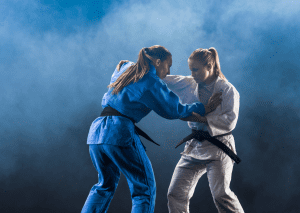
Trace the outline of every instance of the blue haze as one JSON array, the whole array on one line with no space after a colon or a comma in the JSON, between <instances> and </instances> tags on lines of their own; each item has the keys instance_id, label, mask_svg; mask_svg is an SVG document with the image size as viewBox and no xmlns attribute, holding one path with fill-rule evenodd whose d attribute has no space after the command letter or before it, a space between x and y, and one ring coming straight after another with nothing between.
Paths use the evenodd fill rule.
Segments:
<instances>
[{"instance_id":1,"label":"blue haze","mask_svg":"<svg viewBox=\"0 0 300 213\"><path fill-rule=\"evenodd\" d=\"M300 90L299 57L300 1L275 0L271 1L210 1L156 0L143 3L136 1L71 1L61 0L33 1L1 0L0 5L0 68L0 212L80 212L90 189L97 180L97 174L90 159L86 139L90 124L101 112L101 100L116 65L122 58L136 62L140 48L160 44L169 49L173 55L171 74L191 75L186 62L188 57L197 48L215 47L219 54L222 72L240 93L241 99L239 120L234 133L238 155L242 158L242 163L234 166L231 188L239 198L245 212L285 212L294 213L299 212L300 204L297 199L299 182L300 120ZM147 147L147 153L152 163L157 183L156 213L167 212L167 191L174 167L179 159L183 146L175 150L174 145L190 132L185 122L164 119L152 112L137 125L162 145L157 147L142 139ZM199 181L190 206L191 212L216 212L205 174ZM126 179L122 176L108 213L130 212L131 202Z\"/></svg>"}]
</instances>

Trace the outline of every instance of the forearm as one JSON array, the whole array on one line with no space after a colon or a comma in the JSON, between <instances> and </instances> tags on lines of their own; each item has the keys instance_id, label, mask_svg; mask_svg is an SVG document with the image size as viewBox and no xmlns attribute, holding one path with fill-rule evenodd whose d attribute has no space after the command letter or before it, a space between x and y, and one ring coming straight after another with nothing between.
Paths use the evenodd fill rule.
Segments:
<instances>
[{"instance_id":1,"label":"forearm","mask_svg":"<svg viewBox=\"0 0 300 213\"><path fill-rule=\"evenodd\" d=\"M205 117L207 118L208 126L211 136L219 135L227 133L231 131L235 128L238 119L239 109L239 95L237 91L233 88L226 90L223 93L223 101L221 107L214 113L207 114Z\"/></svg>"},{"instance_id":2,"label":"forearm","mask_svg":"<svg viewBox=\"0 0 300 213\"><path fill-rule=\"evenodd\" d=\"M207 119L205 117L192 115L191 116L179 119L183 121L188 121L195 122L206 123L207 125Z\"/></svg>"},{"instance_id":3,"label":"forearm","mask_svg":"<svg viewBox=\"0 0 300 213\"><path fill-rule=\"evenodd\" d=\"M197 102L190 104L182 104L178 96L167 87L165 83L158 81L153 84L152 88L145 91L139 100L142 103L159 115L167 119L178 119L186 117L192 114L190 112L195 112L203 116L205 112L204 106L201 102Z\"/></svg>"}]
</instances>

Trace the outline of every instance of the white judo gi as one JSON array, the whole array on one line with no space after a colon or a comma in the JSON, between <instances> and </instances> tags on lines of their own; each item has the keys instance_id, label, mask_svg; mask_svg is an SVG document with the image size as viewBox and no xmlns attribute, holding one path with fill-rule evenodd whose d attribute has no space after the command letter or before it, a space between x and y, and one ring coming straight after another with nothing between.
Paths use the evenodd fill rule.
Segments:
<instances>
[{"instance_id":1,"label":"white judo gi","mask_svg":"<svg viewBox=\"0 0 300 213\"><path fill-rule=\"evenodd\" d=\"M177 164L172 177L168 192L168 203L169 213L189 213L189 201L193 195L197 183L201 176L207 172L208 179L210 188L214 201L219 213L227 212L244 213L242 207L237 197L230 189L230 183L234 161L225 153L220 148L205 140L200 142L195 139L186 142L184 150L181 154L181 158ZM163 80L172 91L178 95L182 102L189 104L199 101L206 105L213 93L222 92L222 103L213 112L209 113L206 117L208 124L193 122L188 122L188 126L192 129L208 131L211 136L221 135L232 131L235 127L237 122L239 110L239 94L233 85L219 77L209 85L203 86L199 86L195 81L192 76L168 75ZM231 149L236 155L235 143L232 134L216 138Z\"/></svg>"}]
</instances>

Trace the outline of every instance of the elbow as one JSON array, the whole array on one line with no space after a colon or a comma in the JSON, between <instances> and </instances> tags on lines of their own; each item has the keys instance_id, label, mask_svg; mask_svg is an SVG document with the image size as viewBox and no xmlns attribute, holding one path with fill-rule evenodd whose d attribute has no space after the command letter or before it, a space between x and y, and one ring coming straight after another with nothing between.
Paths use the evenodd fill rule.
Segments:
<instances>
[{"instance_id":1,"label":"elbow","mask_svg":"<svg viewBox=\"0 0 300 213\"><path fill-rule=\"evenodd\" d=\"M233 119L229 119L227 120L228 122L226 126L227 126L228 131L232 131L236 126L237 122L237 119L235 118Z\"/></svg>"},{"instance_id":2,"label":"elbow","mask_svg":"<svg viewBox=\"0 0 300 213\"><path fill-rule=\"evenodd\" d=\"M227 131L233 131L231 130L235 129L236 125L236 122L235 122L231 123L231 124L227 126Z\"/></svg>"},{"instance_id":3,"label":"elbow","mask_svg":"<svg viewBox=\"0 0 300 213\"><path fill-rule=\"evenodd\" d=\"M227 115L225 120L226 122L225 128L228 130L226 131L231 131L236 127L237 121L237 116L234 115L233 117L232 114L230 117L228 116Z\"/></svg>"}]
</instances>

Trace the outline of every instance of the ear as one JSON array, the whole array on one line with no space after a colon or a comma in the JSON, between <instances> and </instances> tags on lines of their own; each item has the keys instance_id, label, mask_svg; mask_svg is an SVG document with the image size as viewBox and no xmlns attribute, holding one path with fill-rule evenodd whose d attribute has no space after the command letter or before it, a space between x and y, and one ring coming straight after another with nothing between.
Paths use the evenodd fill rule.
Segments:
<instances>
[{"instance_id":1,"label":"ear","mask_svg":"<svg viewBox=\"0 0 300 213\"><path fill-rule=\"evenodd\" d=\"M161 60L160 59L156 59L156 63L155 61L156 67L159 67L161 64Z\"/></svg>"},{"instance_id":2,"label":"ear","mask_svg":"<svg viewBox=\"0 0 300 213\"><path fill-rule=\"evenodd\" d=\"M207 66L207 70L211 71L213 67L211 66L213 65L209 64Z\"/></svg>"}]
</instances>

